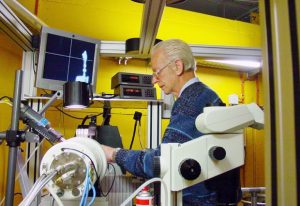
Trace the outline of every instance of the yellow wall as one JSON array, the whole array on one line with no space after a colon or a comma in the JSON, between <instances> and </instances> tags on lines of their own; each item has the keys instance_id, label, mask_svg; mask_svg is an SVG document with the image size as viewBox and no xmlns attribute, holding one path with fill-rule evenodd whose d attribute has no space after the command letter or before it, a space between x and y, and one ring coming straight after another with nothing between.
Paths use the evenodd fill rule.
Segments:
<instances>
[{"instance_id":1,"label":"yellow wall","mask_svg":"<svg viewBox=\"0 0 300 206\"><path fill-rule=\"evenodd\" d=\"M51 27L84 35L103 40L123 40L139 36L142 16L143 5L129 0L63 0L59 1L53 0L38 0L38 16ZM163 15L158 35L160 39L180 38L191 44L224 45L233 46L260 47L260 29L258 25L229 20L167 7ZM259 81L248 80L237 72L204 68L199 68L197 74L201 80L212 88L220 95L224 102L228 102L228 95L235 93L246 103L258 101L262 105L261 77ZM247 186L260 186L264 184L263 169L262 144L263 134L249 129L246 133L246 164L243 170L243 184ZM110 79L117 71L129 72L152 73L147 61L134 59L128 61L128 65L119 65L115 59L101 57L100 62L96 92L112 93L110 86ZM9 43L1 37L0 42L0 80L8 86L4 89L0 88L0 95L12 95L14 70L19 68L21 63L21 51L16 45ZM111 125L118 125L125 147L129 146L134 125L133 114L137 109L132 109L128 108L112 108ZM60 131L67 137L72 137L77 126L82 121L72 119L51 108L46 114L54 127ZM146 129L147 113L146 109L138 109L143 113L142 122L142 145L146 145ZM98 113L103 111L100 107L76 112L68 112L81 118L90 113ZM0 170L0 195L3 194L5 171ZM29 10L34 11L34 1L20 0ZM10 114L6 105L1 105L0 114L8 118ZM2 130L7 129L10 122L1 118L0 125ZM136 135L134 149L140 149L140 145ZM6 161L7 157L1 156L1 164ZM167 126L168 120L163 120L163 128ZM8 48L3 48L2 42L8 43ZM102 117L98 116L98 123L102 123ZM3 146L0 147L2 153L4 151Z\"/></svg>"},{"instance_id":2,"label":"yellow wall","mask_svg":"<svg viewBox=\"0 0 300 206\"><path fill-rule=\"evenodd\" d=\"M48 25L55 28L77 33L104 40L124 40L135 37L139 37L142 19L143 4L136 3L129 0L62 0L58 1L54 0L38 0L38 17L42 19ZM199 13L186 11L169 7L165 7L157 37L161 39L178 38L186 41L191 44L226 45L235 46L260 47L261 43L260 38L260 27L258 25L216 17ZM32 1L24 0L20 0L29 10L33 11L34 7Z\"/></svg>"},{"instance_id":3,"label":"yellow wall","mask_svg":"<svg viewBox=\"0 0 300 206\"><path fill-rule=\"evenodd\" d=\"M193 12L188 12L178 9L171 8L167 7L165 10L158 34L158 38L164 39L175 38L183 39L191 44L221 45L232 46L260 47L260 35L259 26L257 25L246 23L239 21L230 20L218 17L214 17L209 15L201 14Z\"/></svg>"}]
</instances>

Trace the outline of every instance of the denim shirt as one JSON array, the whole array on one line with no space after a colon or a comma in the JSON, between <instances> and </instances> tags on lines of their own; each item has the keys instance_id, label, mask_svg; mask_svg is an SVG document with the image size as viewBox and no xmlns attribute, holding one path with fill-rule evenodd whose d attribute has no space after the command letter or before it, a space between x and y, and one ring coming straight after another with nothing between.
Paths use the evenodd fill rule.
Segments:
<instances>
[{"instance_id":1,"label":"denim shirt","mask_svg":"<svg viewBox=\"0 0 300 206\"><path fill-rule=\"evenodd\" d=\"M195 120L198 115L203 112L203 107L216 105L219 106L222 102L216 93L198 80L197 82L193 83L183 90L181 94L174 104L171 113L170 122L165 131L163 138L162 143L183 143L202 136L202 133L197 130L195 126ZM217 204L215 203L227 203L238 202L240 190L239 177L239 170L226 172L229 174L221 175L217 178L213 178L209 181L202 182L183 190L183 205L186 206L201 205L212 206ZM116 155L116 163L121 167L134 175L148 179L154 177L153 170L153 162L154 156L160 156L160 146L157 148L143 151L139 150L132 150L120 149ZM219 187L220 183L222 183L223 187Z\"/></svg>"}]
</instances>

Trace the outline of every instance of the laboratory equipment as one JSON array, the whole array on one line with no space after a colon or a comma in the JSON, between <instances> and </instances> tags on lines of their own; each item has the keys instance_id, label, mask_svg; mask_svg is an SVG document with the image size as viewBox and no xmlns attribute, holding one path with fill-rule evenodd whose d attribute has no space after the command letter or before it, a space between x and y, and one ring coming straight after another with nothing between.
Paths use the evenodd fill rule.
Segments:
<instances>
[{"instance_id":1,"label":"laboratory equipment","mask_svg":"<svg viewBox=\"0 0 300 206\"><path fill-rule=\"evenodd\" d=\"M30 107L28 105L22 104L21 103L20 114L20 119L22 119L24 123L25 123L33 129L39 134L46 138L46 139L52 143L58 142L62 140L63 138L61 134L50 126L50 122L41 114L35 111Z\"/></svg>"},{"instance_id":2,"label":"laboratory equipment","mask_svg":"<svg viewBox=\"0 0 300 206\"><path fill-rule=\"evenodd\" d=\"M23 200L20 204L22 206L26 206L30 205L40 191L45 186L56 201L58 205L63 205L62 200L68 200L79 199L81 196L80 205L85 205L88 198L88 192L92 187L93 193L93 197L89 203L95 202L96 192L94 186L95 180L101 180L105 173L107 166L105 155L100 145L93 139L82 137L75 137L57 144L50 148L45 154L41 162L40 172L41 174L38 180L37 180L27 196Z\"/></svg>"},{"instance_id":3,"label":"laboratory equipment","mask_svg":"<svg viewBox=\"0 0 300 206\"><path fill-rule=\"evenodd\" d=\"M114 94L119 96L120 98L127 99L144 99L155 100L156 98L156 88L152 87L131 86L128 85L120 85L114 89Z\"/></svg>"},{"instance_id":4,"label":"laboratory equipment","mask_svg":"<svg viewBox=\"0 0 300 206\"><path fill-rule=\"evenodd\" d=\"M117 72L111 79L111 89L113 89L119 86L120 85L124 85L139 86L148 87L152 87L154 86L152 82L152 75L147 74L129 73L121 72Z\"/></svg>"},{"instance_id":5,"label":"laboratory equipment","mask_svg":"<svg viewBox=\"0 0 300 206\"><path fill-rule=\"evenodd\" d=\"M245 156L244 153L244 143L243 128L250 126L256 129L262 129L264 124L263 112L256 104L240 105L229 107L210 107L204 108L204 112L198 116L195 122L197 129L203 133L210 133L182 144L176 143L161 144L161 156L155 159L155 173L163 179L167 186L168 195L161 191L161 202L167 201L168 205L182 205L182 191L183 189L211 178L243 165Z\"/></svg>"}]
</instances>

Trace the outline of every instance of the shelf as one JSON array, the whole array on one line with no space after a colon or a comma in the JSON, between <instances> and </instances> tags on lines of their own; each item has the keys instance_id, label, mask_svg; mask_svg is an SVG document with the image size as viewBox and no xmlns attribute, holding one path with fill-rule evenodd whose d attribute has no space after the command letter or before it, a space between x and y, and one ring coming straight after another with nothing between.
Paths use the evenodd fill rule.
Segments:
<instances>
[{"instance_id":1,"label":"shelf","mask_svg":"<svg viewBox=\"0 0 300 206\"><path fill-rule=\"evenodd\" d=\"M103 108L104 106L104 104L108 104L109 107L109 103L111 108L120 108L139 109L147 109L148 104L151 103L161 103L164 101L161 99L154 100L144 99L127 99L113 98L109 99L105 98L94 98L93 101L94 103L89 107L92 108ZM26 97L26 100L39 100L45 103L51 98L49 97ZM62 99L58 99L50 106L62 106Z\"/></svg>"},{"instance_id":2,"label":"shelf","mask_svg":"<svg viewBox=\"0 0 300 206\"><path fill-rule=\"evenodd\" d=\"M94 100L93 98L94 104L90 106L93 107L103 107L105 102L109 103L112 108L135 108L146 109L148 104L152 102L153 103L161 103L164 101L160 99L158 100L140 99L119 99L115 98L111 99L95 98Z\"/></svg>"}]
</instances>

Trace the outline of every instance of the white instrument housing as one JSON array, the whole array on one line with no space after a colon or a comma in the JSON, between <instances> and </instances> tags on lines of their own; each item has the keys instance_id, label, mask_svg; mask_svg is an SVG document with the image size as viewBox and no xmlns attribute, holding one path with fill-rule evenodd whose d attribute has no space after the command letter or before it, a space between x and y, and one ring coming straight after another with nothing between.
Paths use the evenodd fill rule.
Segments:
<instances>
[{"instance_id":1,"label":"white instrument housing","mask_svg":"<svg viewBox=\"0 0 300 206\"><path fill-rule=\"evenodd\" d=\"M86 182L86 170L88 165L89 171L88 171L93 184L97 179L97 175L100 181L105 174L106 169L107 165L105 154L98 142L92 139L83 137L74 137L62 142L55 145L48 150L44 156L41 162L41 166L40 171L41 174L49 172L51 170L61 170L63 171L59 173L51 180L46 185L48 192L58 194L59 197L64 200L68 200L78 198L82 196Z\"/></svg>"},{"instance_id":2,"label":"white instrument housing","mask_svg":"<svg viewBox=\"0 0 300 206\"><path fill-rule=\"evenodd\" d=\"M264 123L264 116L263 111L259 108L257 104L253 103L252 104L231 106L231 107L205 107L203 113L199 115L196 119L195 124L197 129L201 132L206 134L209 133L235 133L239 130L248 127L252 127L256 129L263 129Z\"/></svg>"},{"instance_id":3,"label":"white instrument housing","mask_svg":"<svg viewBox=\"0 0 300 206\"><path fill-rule=\"evenodd\" d=\"M264 115L262 110L254 103L246 105L240 105L228 107L205 107L203 113L196 118L195 124L197 129L205 135L182 144L174 143L161 144L161 156L159 157L160 165L160 176L167 185L167 195L161 190L161 202L167 201L167 206L176 205L182 205L182 198L181 191L185 188L222 174L228 171L243 165L245 160L244 147L244 138L242 129L248 127L252 127L256 129L263 129L264 123Z\"/></svg>"}]
</instances>

